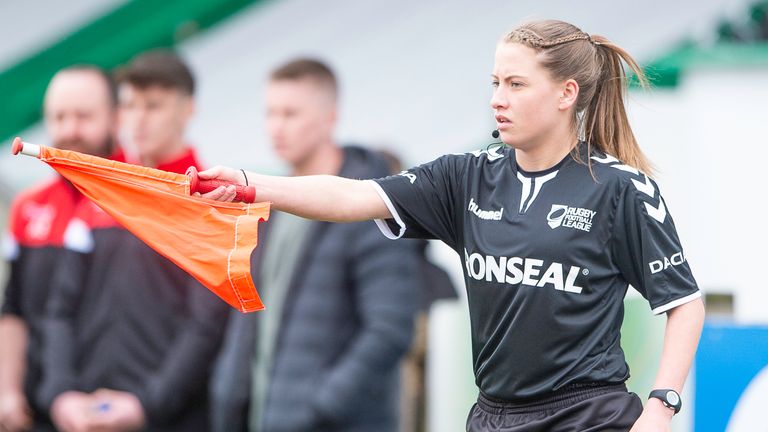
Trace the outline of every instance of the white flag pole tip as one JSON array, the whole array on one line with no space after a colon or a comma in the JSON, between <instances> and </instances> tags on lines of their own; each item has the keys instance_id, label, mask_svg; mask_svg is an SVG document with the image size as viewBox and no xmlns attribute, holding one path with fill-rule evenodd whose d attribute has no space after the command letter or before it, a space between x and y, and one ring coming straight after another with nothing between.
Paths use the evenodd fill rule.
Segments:
<instances>
[{"instance_id":1,"label":"white flag pole tip","mask_svg":"<svg viewBox=\"0 0 768 432\"><path fill-rule=\"evenodd\" d=\"M20 153L26 155L35 157L39 157L40 153L40 146L38 145L27 143L22 141L20 137L16 137L13 141L12 146L12 154L17 155Z\"/></svg>"}]
</instances>

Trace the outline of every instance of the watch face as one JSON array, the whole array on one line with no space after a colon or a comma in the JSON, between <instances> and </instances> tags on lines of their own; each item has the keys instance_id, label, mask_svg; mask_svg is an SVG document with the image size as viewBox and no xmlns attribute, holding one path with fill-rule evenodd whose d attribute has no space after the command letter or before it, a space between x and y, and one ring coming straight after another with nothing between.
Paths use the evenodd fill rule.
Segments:
<instances>
[{"instance_id":1,"label":"watch face","mask_svg":"<svg viewBox=\"0 0 768 432\"><path fill-rule=\"evenodd\" d=\"M666 394L666 398L669 404L674 406L678 405L680 401L680 397L679 396L676 392L672 391L668 391Z\"/></svg>"}]
</instances>

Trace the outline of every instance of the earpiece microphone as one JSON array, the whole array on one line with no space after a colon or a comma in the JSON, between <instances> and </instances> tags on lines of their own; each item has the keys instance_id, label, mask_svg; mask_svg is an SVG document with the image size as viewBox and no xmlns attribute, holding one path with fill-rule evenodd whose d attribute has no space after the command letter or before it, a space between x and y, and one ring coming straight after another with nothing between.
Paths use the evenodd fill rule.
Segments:
<instances>
[{"instance_id":1,"label":"earpiece microphone","mask_svg":"<svg viewBox=\"0 0 768 432\"><path fill-rule=\"evenodd\" d=\"M500 133L498 129L494 130L493 130L491 134L494 139L498 139L500 135Z\"/></svg>"}]
</instances>

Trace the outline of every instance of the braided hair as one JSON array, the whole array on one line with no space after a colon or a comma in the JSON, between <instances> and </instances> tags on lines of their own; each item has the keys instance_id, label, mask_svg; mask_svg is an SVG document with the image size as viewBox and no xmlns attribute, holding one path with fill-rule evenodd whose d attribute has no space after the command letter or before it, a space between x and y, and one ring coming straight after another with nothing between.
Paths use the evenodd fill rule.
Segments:
<instances>
[{"instance_id":1,"label":"braided hair","mask_svg":"<svg viewBox=\"0 0 768 432\"><path fill-rule=\"evenodd\" d=\"M613 156L625 163L650 175L653 171L652 166L639 147L628 120L625 105L627 89L627 79L624 63L634 72L641 85L646 86L647 81L641 68L627 52L603 36L591 35L566 22L554 20L544 20L526 23L514 29L502 37L502 43L518 43L533 49L539 54L539 61L555 80L575 79L579 86L579 93L574 112L573 125L579 138L602 152Z\"/></svg>"}]
</instances>

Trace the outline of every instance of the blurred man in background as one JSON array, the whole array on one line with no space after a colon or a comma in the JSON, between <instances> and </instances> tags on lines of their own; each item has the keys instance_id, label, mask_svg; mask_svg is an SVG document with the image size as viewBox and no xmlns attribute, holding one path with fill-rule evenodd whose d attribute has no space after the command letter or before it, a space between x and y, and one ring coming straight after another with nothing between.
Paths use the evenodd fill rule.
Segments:
<instances>
[{"instance_id":1,"label":"blurred man in background","mask_svg":"<svg viewBox=\"0 0 768 432\"><path fill-rule=\"evenodd\" d=\"M252 270L267 310L252 315L232 314L213 383L215 429L219 431L322 431L327 430L392 431L398 428L399 363L409 346L417 300L416 254L413 249L398 247L378 234L375 225L369 223L337 224L310 221L275 211L259 236L261 245L254 254ZM355 178L368 178L388 175L388 166L380 156L358 147L339 147L332 137L337 118L337 83L329 67L314 60L298 59L273 71L267 88L267 129L278 156L290 165L293 175L332 174Z\"/></svg>"},{"instance_id":2,"label":"blurred man in background","mask_svg":"<svg viewBox=\"0 0 768 432\"><path fill-rule=\"evenodd\" d=\"M402 363L402 370L400 414L400 432L419 432L427 430L427 395L426 364L429 341L429 315L432 304L440 300L458 299L458 293L447 272L428 257L429 241L421 239L411 239L405 240L416 245L418 264L419 289L418 298L418 311L416 315L412 344ZM379 150L379 154L386 160L389 167L389 174L394 175L404 172L402 162L396 154L388 150Z\"/></svg>"},{"instance_id":3,"label":"blurred man in background","mask_svg":"<svg viewBox=\"0 0 768 432\"><path fill-rule=\"evenodd\" d=\"M54 291L48 304L44 361L46 373L39 397L41 405L50 408L53 421L63 431L117 431L128 430L203 431L208 429L207 383L212 362L219 347L226 317L226 305L191 277L122 228L89 201L76 208L76 215L67 230L67 250L56 270ZM158 51L139 56L117 74L119 95L120 133L129 161L183 174L190 165L200 166L195 154L184 139L185 128L194 111L194 80L187 66L172 52Z\"/></svg>"},{"instance_id":4,"label":"blurred man in background","mask_svg":"<svg viewBox=\"0 0 768 432\"><path fill-rule=\"evenodd\" d=\"M65 231L79 202L85 198L63 177L57 176L22 193L13 201L8 231L4 239L4 256L10 263L10 275L5 291L0 317L0 423L1 431L47 430L52 428L45 412L35 402L34 397L42 377L41 354L43 318L46 303L52 284L52 270L60 258L65 240ZM51 81L46 91L44 102L44 122L53 147L107 157L114 149L114 132L116 116L116 99L114 86L110 78L104 71L92 66L73 66L58 72Z\"/></svg>"}]
</instances>

